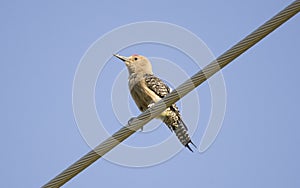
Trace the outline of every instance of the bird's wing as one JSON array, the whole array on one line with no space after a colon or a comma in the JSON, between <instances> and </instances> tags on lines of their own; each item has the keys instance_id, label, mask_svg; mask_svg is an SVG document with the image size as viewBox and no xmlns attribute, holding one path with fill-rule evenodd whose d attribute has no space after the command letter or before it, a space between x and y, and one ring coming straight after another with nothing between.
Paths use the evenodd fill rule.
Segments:
<instances>
[{"instance_id":1,"label":"bird's wing","mask_svg":"<svg viewBox=\"0 0 300 188\"><path fill-rule=\"evenodd\" d=\"M167 85L159 78L153 75L151 75L147 74L146 76L145 74L145 82L147 87L151 90L157 95L161 98L165 97L171 90L168 85ZM177 104L173 104L170 108L171 111L175 112L175 113L179 118L182 122L185 128L187 129L187 127L183 122L181 119L180 111L176 105Z\"/></svg>"},{"instance_id":2,"label":"bird's wing","mask_svg":"<svg viewBox=\"0 0 300 188\"><path fill-rule=\"evenodd\" d=\"M170 89L162 80L157 77L153 75L146 74L145 77L145 82L147 87L151 90L157 95L161 98L165 97L169 92L170 94Z\"/></svg>"},{"instance_id":3,"label":"bird's wing","mask_svg":"<svg viewBox=\"0 0 300 188\"><path fill-rule=\"evenodd\" d=\"M192 150L189 145L190 143L196 147L191 140L188 134L188 129L181 117L178 107L174 104L170 106L170 108L166 110L169 111L167 118L167 119L163 120L164 122L169 128L172 132L174 130L176 135L182 144L187 147L191 152ZM145 75L145 80L146 86L161 98L165 97L169 92L170 94L170 89L162 80L157 77L153 75Z\"/></svg>"}]
</instances>

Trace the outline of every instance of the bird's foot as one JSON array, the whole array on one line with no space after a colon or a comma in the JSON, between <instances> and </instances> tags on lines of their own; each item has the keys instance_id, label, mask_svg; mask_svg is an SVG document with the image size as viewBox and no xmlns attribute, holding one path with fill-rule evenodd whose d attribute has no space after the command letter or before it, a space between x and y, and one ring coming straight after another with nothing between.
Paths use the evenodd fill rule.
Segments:
<instances>
[{"instance_id":1,"label":"bird's foot","mask_svg":"<svg viewBox=\"0 0 300 188\"><path fill-rule=\"evenodd\" d=\"M150 107L154 106L155 103L152 103L148 105L148 108L152 108Z\"/></svg>"},{"instance_id":2,"label":"bird's foot","mask_svg":"<svg viewBox=\"0 0 300 188\"><path fill-rule=\"evenodd\" d=\"M130 127L132 122L132 121L137 117L133 117L129 119L127 123ZM141 129L141 132L143 132L143 126Z\"/></svg>"},{"instance_id":3,"label":"bird's foot","mask_svg":"<svg viewBox=\"0 0 300 188\"><path fill-rule=\"evenodd\" d=\"M132 122L132 121L137 117L133 117L129 119L127 123L130 127Z\"/></svg>"}]
</instances>

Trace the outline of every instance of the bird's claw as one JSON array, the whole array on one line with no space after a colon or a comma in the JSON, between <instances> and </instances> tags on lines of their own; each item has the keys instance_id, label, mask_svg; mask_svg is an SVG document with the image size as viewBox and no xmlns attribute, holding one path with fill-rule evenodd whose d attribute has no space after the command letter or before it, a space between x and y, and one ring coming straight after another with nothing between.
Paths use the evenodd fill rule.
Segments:
<instances>
[{"instance_id":1,"label":"bird's claw","mask_svg":"<svg viewBox=\"0 0 300 188\"><path fill-rule=\"evenodd\" d=\"M152 103L148 105L148 108L152 108L150 107L154 106L155 103Z\"/></svg>"},{"instance_id":2,"label":"bird's claw","mask_svg":"<svg viewBox=\"0 0 300 188\"><path fill-rule=\"evenodd\" d=\"M127 123L130 127L132 122L135 118L136 117L134 117L133 117L129 119Z\"/></svg>"},{"instance_id":3,"label":"bird's claw","mask_svg":"<svg viewBox=\"0 0 300 188\"><path fill-rule=\"evenodd\" d=\"M129 119L127 124L130 126L131 126L131 122L137 117L133 117ZM143 132L143 126L141 129L141 132Z\"/></svg>"}]
</instances>

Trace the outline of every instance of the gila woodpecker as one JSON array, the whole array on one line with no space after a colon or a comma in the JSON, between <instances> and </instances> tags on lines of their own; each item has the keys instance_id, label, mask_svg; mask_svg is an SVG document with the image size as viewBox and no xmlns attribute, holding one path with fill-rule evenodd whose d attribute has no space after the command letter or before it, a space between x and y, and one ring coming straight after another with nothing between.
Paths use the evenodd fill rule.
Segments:
<instances>
[{"instance_id":1,"label":"gila woodpecker","mask_svg":"<svg viewBox=\"0 0 300 188\"><path fill-rule=\"evenodd\" d=\"M164 97L170 92L170 88L159 78L154 75L152 71L152 67L150 61L146 57L139 55L133 55L129 57L126 57L116 54L113 55L118 58L124 62L127 68L129 73L129 77L128 82L131 95L134 100L140 111L144 111L160 100ZM191 144L196 147L191 140L188 134L188 130L182 119L182 118L177 106L174 104L166 109L158 118L162 120L168 127L172 132L173 130L181 143L191 151L189 144Z\"/></svg>"}]
</instances>

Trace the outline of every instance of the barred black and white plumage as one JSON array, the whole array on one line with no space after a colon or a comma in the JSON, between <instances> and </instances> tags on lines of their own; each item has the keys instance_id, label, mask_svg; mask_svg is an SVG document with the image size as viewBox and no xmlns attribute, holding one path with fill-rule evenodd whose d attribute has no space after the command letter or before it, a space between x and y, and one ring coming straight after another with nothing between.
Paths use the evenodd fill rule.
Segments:
<instances>
[{"instance_id":1,"label":"barred black and white plumage","mask_svg":"<svg viewBox=\"0 0 300 188\"><path fill-rule=\"evenodd\" d=\"M170 93L170 89L162 80L157 77L153 75L152 68L150 61L146 57L139 55L133 55L129 57L119 56L121 55L114 55L124 61L127 67L129 73L129 77L128 82L131 95L139 109L143 111L147 110L151 105L157 102ZM168 126L171 131L174 131L180 142L187 148L192 151L189 145L190 143L196 147L192 142L189 136L187 127L184 123L181 116L177 106L173 104L162 113L159 118Z\"/></svg>"},{"instance_id":2,"label":"barred black and white plumage","mask_svg":"<svg viewBox=\"0 0 300 188\"><path fill-rule=\"evenodd\" d=\"M191 151L193 151L192 150L189 145L190 143L194 146L196 147L189 137L187 126L184 123L180 114L180 112L176 104L174 104L166 110L162 118L163 122L169 127L172 132L173 130L181 143ZM170 94L170 89L162 80L155 76L150 74L145 74L144 76L147 87L151 89L156 94L161 98L165 97L169 92Z\"/></svg>"}]
</instances>

